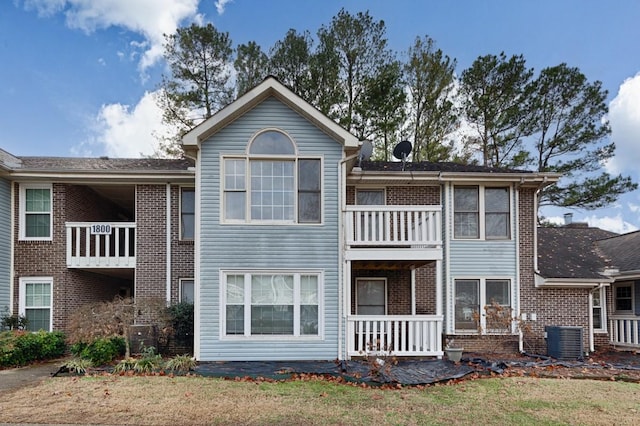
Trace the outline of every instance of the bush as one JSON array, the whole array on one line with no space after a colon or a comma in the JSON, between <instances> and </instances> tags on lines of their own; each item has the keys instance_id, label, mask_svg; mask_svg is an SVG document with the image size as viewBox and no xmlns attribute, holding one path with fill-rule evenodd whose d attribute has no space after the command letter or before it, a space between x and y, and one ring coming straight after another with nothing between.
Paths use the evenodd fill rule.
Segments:
<instances>
[{"instance_id":1,"label":"bush","mask_svg":"<svg viewBox=\"0 0 640 426\"><path fill-rule=\"evenodd\" d=\"M64 334L59 331L50 332L40 331L35 333L31 333L22 331L7 331L0 333L0 366L20 366L35 361L57 358L64 355L66 349L65 338Z\"/></svg>"},{"instance_id":2,"label":"bush","mask_svg":"<svg viewBox=\"0 0 640 426\"><path fill-rule=\"evenodd\" d=\"M178 345L185 346L192 350L194 343L194 307L193 303L182 302L171 306L168 308L174 334L175 340Z\"/></svg>"},{"instance_id":3,"label":"bush","mask_svg":"<svg viewBox=\"0 0 640 426\"><path fill-rule=\"evenodd\" d=\"M2 316L0 316L0 331L5 330L26 330L29 321L26 317L21 315L15 314L11 315L6 307Z\"/></svg>"},{"instance_id":4,"label":"bush","mask_svg":"<svg viewBox=\"0 0 640 426\"><path fill-rule=\"evenodd\" d=\"M72 354L78 357L89 360L93 365L98 366L110 363L117 357L124 355L125 351L125 343L123 338L119 337L113 337L111 338L99 338L88 344L84 343L76 343L71 346L70 350Z\"/></svg>"}]
</instances>

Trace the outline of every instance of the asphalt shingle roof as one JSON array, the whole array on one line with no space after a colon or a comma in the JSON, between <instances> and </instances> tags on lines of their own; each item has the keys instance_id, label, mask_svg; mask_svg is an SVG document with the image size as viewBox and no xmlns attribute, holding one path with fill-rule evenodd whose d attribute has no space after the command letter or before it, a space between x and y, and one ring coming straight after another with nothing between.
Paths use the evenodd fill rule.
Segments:
<instances>
[{"instance_id":1,"label":"asphalt shingle roof","mask_svg":"<svg viewBox=\"0 0 640 426\"><path fill-rule=\"evenodd\" d=\"M511 169L490 167L449 162L405 162L404 171L431 171L454 172L499 173L534 173L530 171ZM365 171L402 171L403 163L398 161L393 162L377 161L363 161L360 168Z\"/></svg>"},{"instance_id":2,"label":"asphalt shingle roof","mask_svg":"<svg viewBox=\"0 0 640 426\"><path fill-rule=\"evenodd\" d=\"M629 233L608 238L597 242L597 245L601 252L605 253L611 260L612 265L618 268L621 272L628 271L636 271L640 270L640 231Z\"/></svg>"},{"instance_id":3,"label":"asphalt shingle roof","mask_svg":"<svg viewBox=\"0 0 640 426\"><path fill-rule=\"evenodd\" d=\"M20 169L38 171L56 171L60 170L69 171L128 171L132 172L139 171L174 171L187 170L188 167L194 166L194 162L189 159L180 159L132 158L109 158L105 157L95 158L65 157L18 157L22 162Z\"/></svg>"},{"instance_id":4,"label":"asphalt shingle roof","mask_svg":"<svg viewBox=\"0 0 640 426\"><path fill-rule=\"evenodd\" d=\"M609 253L604 253L599 250L596 241L618 235L609 231L575 224L570 226L556 227L538 227L538 267L541 275L546 278L581 278L590 279L603 277L600 273L605 267L617 262L609 262Z\"/></svg>"}]
</instances>

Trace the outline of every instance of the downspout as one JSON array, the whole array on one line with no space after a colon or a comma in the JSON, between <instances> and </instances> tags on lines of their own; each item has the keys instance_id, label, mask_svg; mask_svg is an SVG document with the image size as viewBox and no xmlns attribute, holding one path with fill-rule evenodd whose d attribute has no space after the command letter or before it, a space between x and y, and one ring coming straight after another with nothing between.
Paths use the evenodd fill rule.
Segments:
<instances>
[{"instance_id":1,"label":"downspout","mask_svg":"<svg viewBox=\"0 0 640 426\"><path fill-rule=\"evenodd\" d=\"M350 285L350 283L345 283L344 269L345 255L345 249L344 222L343 218L346 207L346 162L357 157L360 153L356 153L341 159L337 162L339 193L339 206L338 225L339 243L338 276L340 281L338 284L339 289L338 306L339 310L338 321L338 359L342 360L347 358L346 353L343 353L343 340L346 340L347 336L346 328L343 330L348 310L348 305L349 301L344 297L345 291L345 285Z\"/></svg>"},{"instance_id":2,"label":"downspout","mask_svg":"<svg viewBox=\"0 0 640 426\"><path fill-rule=\"evenodd\" d=\"M11 196L10 207L10 225L11 229L10 234L10 268L9 275L9 312L12 316L14 313L14 302L15 292L14 288L15 280L14 276L15 272L15 219L15 183L10 180L11 189L10 198Z\"/></svg>"},{"instance_id":3,"label":"downspout","mask_svg":"<svg viewBox=\"0 0 640 426\"><path fill-rule=\"evenodd\" d=\"M604 283L600 283L600 284L589 292L588 297L588 306L589 312L588 319L589 351L594 353L595 349L594 335L593 314L593 295L596 291L600 291L605 285ZM603 302L601 299L601 303Z\"/></svg>"},{"instance_id":4,"label":"downspout","mask_svg":"<svg viewBox=\"0 0 640 426\"><path fill-rule=\"evenodd\" d=\"M166 301L167 307L171 302L171 274L172 270L171 265L171 184L167 182L166 187Z\"/></svg>"},{"instance_id":5,"label":"downspout","mask_svg":"<svg viewBox=\"0 0 640 426\"><path fill-rule=\"evenodd\" d=\"M412 267L411 270L411 315L414 316L416 315L416 272L415 267Z\"/></svg>"}]
</instances>

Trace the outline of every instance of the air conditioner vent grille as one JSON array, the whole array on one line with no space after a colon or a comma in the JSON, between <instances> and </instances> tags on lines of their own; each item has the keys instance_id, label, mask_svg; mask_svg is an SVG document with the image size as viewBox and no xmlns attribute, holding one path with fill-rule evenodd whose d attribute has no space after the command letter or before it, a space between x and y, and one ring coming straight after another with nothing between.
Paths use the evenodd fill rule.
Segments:
<instances>
[{"instance_id":1,"label":"air conditioner vent grille","mask_svg":"<svg viewBox=\"0 0 640 426\"><path fill-rule=\"evenodd\" d=\"M582 327L564 326L546 326L545 329L547 336L547 355L560 360L574 360L583 358L583 331Z\"/></svg>"}]
</instances>

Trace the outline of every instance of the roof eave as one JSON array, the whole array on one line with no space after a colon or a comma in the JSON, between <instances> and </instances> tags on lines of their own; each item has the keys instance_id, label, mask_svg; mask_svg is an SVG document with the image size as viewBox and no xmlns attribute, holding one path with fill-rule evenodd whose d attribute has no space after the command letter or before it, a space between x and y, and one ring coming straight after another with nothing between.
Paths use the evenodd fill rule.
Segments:
<instances>
[{"instance_id":1,"label":"roof eave","mask_svg":"<svg viewBox=\"0 0 640 426\"><path fill-rule=\"evenodd\" d=\"M614 281L613 278L604 277L600 278L558 278L544 277L540 274L536 274L535 279L535 288L594 288L600 286L608 286Z\"/></svg>"}]
</instances>

